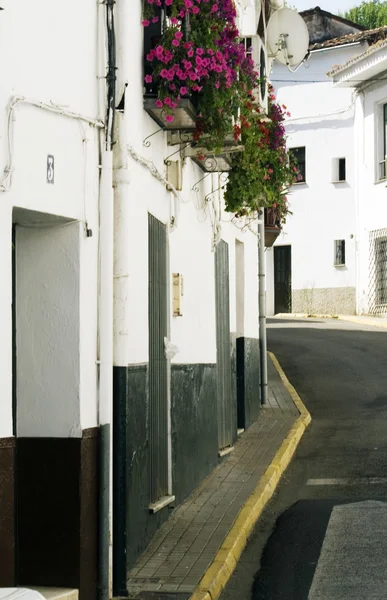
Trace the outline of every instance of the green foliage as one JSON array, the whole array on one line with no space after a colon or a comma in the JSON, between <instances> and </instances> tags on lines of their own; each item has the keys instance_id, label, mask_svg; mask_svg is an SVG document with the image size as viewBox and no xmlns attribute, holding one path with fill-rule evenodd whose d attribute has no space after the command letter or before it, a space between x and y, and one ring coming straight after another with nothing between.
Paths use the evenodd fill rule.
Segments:
<instances>
[{"instance_id":1,"label":"green foliage","mask_svg":"<svg viewBox=\"0 0 387 600\"><path fill-rule=\"evenodd\" d=\"M373 29L387 24L387 1L373 0L367 2L363 1L361 4L352 8L344 13L338 12L339 16L341 16L367 28L368 29Z\"/></svg>"},{"instance_id":2,"label":"green foliage","mask_svg":"<svg viewBox=\"0 0 387 600\"><path fill-rule=\"evenodd\" d=\"M242 142L245 148L244 152L234 156L231 170L225 194L226 210L240 216L254 215L258 207L275 207L279 221L284 222L288 213L287 192L297 176L297 168L288 156L286 151L285 132L283 124L286 107L277 105L271 88L268 119L258 109L247 102L241 116L241 130Z\"/></svg>"}]
</instances>

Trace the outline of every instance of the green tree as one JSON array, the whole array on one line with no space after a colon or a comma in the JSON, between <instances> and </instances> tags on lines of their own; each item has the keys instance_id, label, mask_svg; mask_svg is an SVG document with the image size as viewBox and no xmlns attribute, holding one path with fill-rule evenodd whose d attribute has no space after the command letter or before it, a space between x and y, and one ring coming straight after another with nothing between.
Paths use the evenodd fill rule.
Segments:
<instances>
[{"instance_id":1,"label":"green tree","mask_svg":"<svg viewBox=\"0 0 387 600\"><path fill-rule=\"evenodd\" d=\"M339 12L339 16L341 16L356 23L364 26L368 29L373 29L387 24L387 1L373 0L367 2L363 0L360 5L352 8L344 13Z\"/></svg>"}]
</instances>

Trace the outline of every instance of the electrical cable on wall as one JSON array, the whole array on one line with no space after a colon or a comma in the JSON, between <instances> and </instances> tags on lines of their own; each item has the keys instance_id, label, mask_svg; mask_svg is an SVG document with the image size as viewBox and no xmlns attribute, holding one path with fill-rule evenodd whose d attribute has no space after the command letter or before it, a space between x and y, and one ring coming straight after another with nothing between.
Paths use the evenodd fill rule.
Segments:
<instances>
[{"instance_id":1,"label":"electrical cable on wall","mask_svg":"<svg viewBox=\"0 0 387 600\"><path fill-rule=\"evenodd\" d=\"M140 164L150 172L152 176L156 179L169 191L183 204L188 204L190 201L185 200L179 192L170 181L167 180L159 171L156 166L152 161L141 156L136 152L132 144L128 144L127 149L130 155L136 162ZM211 200L203 202L199 207L205 214L208 219L209 217L213 232L213 239L212 250L214 250L220 238L221 227L219 215L218 215L213 196L211 196Z\"/></svg>"},{"instance_id":2,"label":"electrical cable on wall","mask_svg":"<svg viewBox=\"0 0 387 600\"><path fill-rule=\"evenodd\" d=\"M104 128L105 126L102 121L71 111L64 107L50 102L48 103L39 101L21 96L13 96L8 106L7 131L7 147L8 159L7 164L4 169L4 176L0 183L0 192L9 192L12 186L12 178L14 170L13 156L14 152L14 133L15 111L16 107L20 104L26 104L65 117L84 122L93 127Z\"/></svg>"},{"instance_id":3,"label":"electrical cable on wall","mask_svg":"<svg viewBox=\"0 0 387 600\"><path fill-rule=\"evenodd\" d=\"M115 143L114 136L116 101L116 72L117 68L116 63L116 41L114 15L114 8L115 0L106 0L106 16L107 38L108 62L107 73L106 77L107 83L107 100L106 123L106 139L107 149L112 149Z\"/></svg>"}]
</instances>

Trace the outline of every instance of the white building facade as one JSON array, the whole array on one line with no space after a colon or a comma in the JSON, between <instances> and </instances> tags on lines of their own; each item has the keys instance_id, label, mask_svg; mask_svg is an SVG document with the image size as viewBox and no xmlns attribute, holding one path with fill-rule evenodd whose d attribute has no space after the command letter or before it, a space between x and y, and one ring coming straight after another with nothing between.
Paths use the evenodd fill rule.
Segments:
<instances>
[{"instance_id":1,"label":"white building facade","mask_svg":"<svg viewBox=\"0 0 387 600\"><path fill-rule=\"evenodd\" d=\"M360 27L318 9L301 13L307 24L311 37L310 58L295 72L290 72L284 67L275 63L272 74L272 80L279 102L286 105L291 115L286 123L288 147L298 158L302 176L290 189L289 202L292 213L274 247L266 251L268 270L267 293L268 315L286 312L313 314L355 314L359 309L358 290L359 248L357 234L357 213L358 175L355 135L355 99L353 89L333 87L328 73L336 65L345 63L362 54L381 32L363 32Z\"/></svg>"},{"instance_id":2,"label":"white building facade","mask_svg":"<svg viewBox=\"0 0 387 600\"><path fill-rule=\"evenodd\" d=\"M0 388L0 587L19 585L77 588L82 600L127 594L127 572L174 507L182 502L232 448L239 429L248 428L260 410L260 354L258 330L258 258L256 233L224 211L223 191L226 173L220 173L219 157L210 155L202 166L187 156L187 143L177 143L144 109L144 33L141 1L69 2L61 6L46 0L3 0L0 15L0 48L7 59L2 66L0 145L0 240L2 260L0 293L1 347ZM239 4L247 34L264 54L266 23L272 9L266 1Z\"/></svg>"},{"instance_id":3,"label":"white building facade","mask_svg":"<svg viewBox=\"0 0 387 600\"><path fill-rule=\"evenodd\" d=\"M385 204L386 190L386 133L387 111L387 87L385 83L385 75L387 68L387 55L386 44L382 39L356 58L334 69L330 74L333 78L335 88L352 90L355 96L355 113L354 136L356 180L357 254L357 313L378 316L385 316L387 309L387 274L386 267L387 213Z\"/></svg>"}]
</instances>

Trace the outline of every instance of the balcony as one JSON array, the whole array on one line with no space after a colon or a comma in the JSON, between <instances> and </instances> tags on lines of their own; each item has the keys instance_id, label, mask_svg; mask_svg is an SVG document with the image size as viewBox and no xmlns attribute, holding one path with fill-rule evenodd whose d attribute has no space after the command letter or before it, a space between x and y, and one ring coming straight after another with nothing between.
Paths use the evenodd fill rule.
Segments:
<instances>
[{"instance_id":1,"label":"balcony","mask_svg":"<svg viewBox=\"0 0 387 600\"><path fill-rule=\"evenodd\" d=\"M264 211L265 238L265 247L272 247L274 243L280 234L282 230L281 223L277 210L274 208L265 208Z\"/></svg>"},{"instance_id":2,"label":"balcony","mask_svg":"<svg viewBox=\"0 0 387 600\"><path fill-rule=\"evenodd\" d=\"M196 127L196 111L192 103L188 98L180 100L177 107L173 111L174 120L171 122L166 121L164 108L160 108L156 106L156 98L153 96L144 96L144 109L149 115L162 129L170 131L193 131Z\"/></svg>"},{"instance_id":3,"label":"balcony","mask_svg":"<svg viewBox=\"0 0 387 600\"><path fill-rule=\"evenodd\" d=\"M205 147L189 146L183 149L184 157L190 157L205 173L218 172L229 172L232 168L232 153L241 152L244 150L244 146L241 145L229 146L224 146L219 152L213 153L209 152Z\"/></svg>"}]
</instances>

